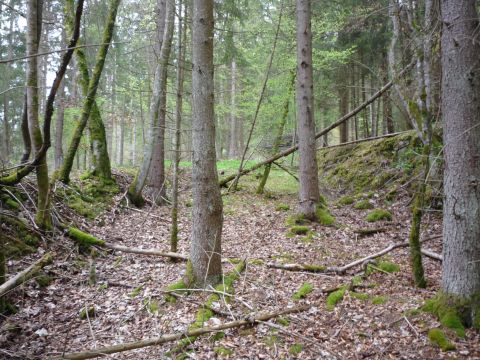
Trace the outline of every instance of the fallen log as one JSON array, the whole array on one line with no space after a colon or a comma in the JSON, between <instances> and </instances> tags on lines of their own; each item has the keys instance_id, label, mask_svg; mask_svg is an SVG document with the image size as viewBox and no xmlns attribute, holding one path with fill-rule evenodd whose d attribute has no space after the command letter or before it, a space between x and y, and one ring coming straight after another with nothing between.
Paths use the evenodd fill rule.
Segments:
<instances>
[{"instance_id":1,"label":"fallen log","mask_svg":"<svg viewBox=\"0 0 480 360\"><path fill-rule=\"evenodd\" d=\"M422 254L433 259L437 260L442 262L443 260L443 256L439 254L434 252L427 249L421 249Z\"/></svg>"},{"instance_id":2,"label":"fallen log","mask_svg":"<svg viewBox=\"0 0 480 360\"><path fill-rule=\"evenodd\" d=\"M393 86L394 82L392 79L367 100L326 128L315 134L315 140L326 134L346 121L357 114L381 96ZM265 160L254 165L247 169L243 169L240 173L236 173L225 178L219 181L219 186L226 186L231 181L238 177L242 176L256 170L265 165L272 163L281 158L289 155L298 150L298 145L295 145ZM414 66L415 62L414 61L402 70L402 71L397 74L397 79L402 76Z\"/></svg>"},{"instance_id":3,"label":"fallen log","mask_svg":"<svg viewBox=\"0 0 480 360\"><path fill-rule=\"evenodd\" d=\"M371 254L340 267L326 267L319 265L298 264L294 263L288 264L268 263L267 267L280 269L290 271L317 272L343 274L348 270L356 266L361 265L368 261L384 255L398 248L409 247L409 241L405 242L393 244L373 254ZM425 255L438 260L442 259L440 255L427 250L421 250ZM442 235L436 235L422 240L421 243L431 240L437 239L442 237Z\"/></svg>"},{"instance_id":4,"label":"fallen log","mask_svg":"<svg viewBox=\"0 0 480 360\"><path fill-rule=\"evenodd\" d=\"M359 235L360 236L366 236L387 231L387 228L360 228L362 229L357 229L353 230L354 233Z\"/></svg>"},{"instance_id":5,"label":"fallen log","mask_svg":"<svg viewBox=\"0 0 480 360\"><path fill-rule=\"evenodd\" d=\"M50 359L55 360L66 359L77 360L89 359L111 354L152 346L160 345L165 343L179 340L183 338L194 336L199 336L210 333L243 326L248 325L253 325L262 321L266 321L279 316L306 311L310 309L311 305L304 305L296 307L271 312L254 314L242 319L225 323L220 325L200 328L183 332L167 334L159 337L137 341L124 343L106 347L71 353L64 354Z\"/></svg>"},{"instance_id":6,"label":"fallen log","mask_svg":"<svg viewBox=\"0 0 480 360\"><path fill-rule=\"evenodd\" d=\"M0 286L0 297L4 295L19 285L26 282L30 279L44 267L52 263L53 259L51 253L47 253L34 263L8 280Z\"/></svg>"}]
</instances>

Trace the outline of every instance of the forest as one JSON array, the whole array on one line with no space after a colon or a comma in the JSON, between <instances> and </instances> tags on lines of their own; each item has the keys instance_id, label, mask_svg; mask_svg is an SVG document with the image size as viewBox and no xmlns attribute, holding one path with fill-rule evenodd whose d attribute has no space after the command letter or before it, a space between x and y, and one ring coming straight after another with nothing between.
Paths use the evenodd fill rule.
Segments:
<instances>
[{"instance_id":1,"label":"forest","mask_svg":"<svg viewBox=\"0 0 480 360\"><path fill-rule=\"evenodd\" d=\"M480 341L480 0L0 0L0 289L0 359L479 359Z\"/></svg>"}]
</instances>

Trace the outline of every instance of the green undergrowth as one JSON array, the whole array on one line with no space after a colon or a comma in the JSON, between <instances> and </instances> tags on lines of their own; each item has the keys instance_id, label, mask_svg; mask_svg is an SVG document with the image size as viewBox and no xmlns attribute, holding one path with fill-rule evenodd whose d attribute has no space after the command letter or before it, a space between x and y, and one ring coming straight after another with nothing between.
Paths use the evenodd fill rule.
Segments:
<instances>
[{"instance_id":1,"label":"green undergrowth","mask_svg":"<svg viewBox=\"0 0 480 360\"><path fill-rule=\"evenodd\" d=\"M3 234L2 243L0 244L3 253L6 258L18 258L22 256L36 252L37 247L40 242L40 236L35 232L29 228L27 220L20 218L16 219L9 216L0 216L0 223L5 226L0 230Z\"/></svg>"},{"instance_id":2,"label":"green undergrowth","mask_svg":"<svg viewBox=\"0 0 480 360\"><path fill-rule=\"evenodd\" d=\"M441 350L446 351L451 351L456 349L455 345L449 341L445 334L441 329L435 328L434 329L430 329L428 333L428 338L432 344L438 346Z\"/></svg>"},{"instance_id":3,"label":"green undergrowth","mask_svg":"<svg viewBox=\"0 0 480 360\"><path fill-rule=\"evenodd\" d=\"M359 202L355 203L354 208L358 210L373 209L374 205L368 200L360 200Z\"/></svg>"},{"instance_id":4,"label":"green undergrowth","mask_svg":"<svg viewBox=\"0 0 480 360\"><path fill-rule=\"evenodd\" d=\"M306 298L306 296L314 290L314 289L313 285L307 282L306 282L301 285L301 287L292 295L292 299L295 300L300 300Z\"/></svg>"},{"instance_id":5,"label":"green undergrowth","mask_svg":"<svg viewBox=\"0 0 480 360\"><path fill-rule=\"evenodd\" d=\"M375 222L383 220L390 221L392 220L392 215L389 211L382 209L376 209L366 215L365 220L368 222Z\"/></svg>"},{"instance_id":6,"label":"green undergrowth","mask_svg":"<svg viewBox=\"0 0 480 360\"><path fill-rule=\"evenodd\" d=\"M348 191L353 194L390 187L397 183L404 183L417 173L420 160L416 150L420 144L415 132L411 131L392 137L331 148L319 149L317 153L318 167L321 174L320 182L323 188L336 188Z\"/></svg>"},{"instance_id":7,"label":"green undergrowth","mask_svg":"<svg viewBox=\"0 0 480 360\"><path fill-rule=\"evenodd\" d=\"M344 206L353 204L355 202L355 198L352 196L343 196L338 200L338 204Z\"/></svg>"},{"instance_id":8,"label":"green undergrowth","mask_svg":"<svg viewBox=\"0 0 480 360\"><path fill-rule=\"evenodd\" d=\"M112 180L108 180L92 177L88 172L77 180L73 182L67 187L62 187L57 190L56 194L61 196L69 207L79 214L89 219L94 219L99 215L106 211L113 202L112 200L115 195L119 193L120 189L116 183Z\"/></svg>"},{"instance_id":9,"label":"green undergrowth","mask_svg":"<svg viewBox=\"0 0 480 360\"><path fill-rule=\"evenodd\" d=\"M344 285L337 290L333 292L332 292L327 296L326 303L326 309L332 311L339 302L342 301L347 290L348 286Z\"/></svg>"},{"instance_id":10,"label":"green undergrowth","mask_svg":"<svg viewBox=\"0 0 480 360\"><path fill-rule=\"evenodd\" d=\"M235 265L232 271L223 276L222 281L217 284L214 289L217 292L209 295L203 306L197 311L194 322L189 326L189 330L199 329L203 327L205 322L214 316L214 312L213 309L215 305L223 300L226 301L230 301L229 296L222 295L222 293L233 295L234 293L234 282L240 278L240 274L246 269L246 261L241 261ZM169 353L172 354L182 351L196 340L196 336L191 336L184 339L180 340L173 350Z\"/></svg>"},{"instance_id":11,"label":"green undergrowth","mask_svg":"<svg viewBox=\"0 0 480 360\"><path fill-rule=\"evenodd\" d=\"M379 272L388 273L395 273L400 271L400 267L399 265L389 261L384 260L380 260L372 264L368 264L367 266L366 273L367 276L377 271Z\"/></svg>"}]
</instances>

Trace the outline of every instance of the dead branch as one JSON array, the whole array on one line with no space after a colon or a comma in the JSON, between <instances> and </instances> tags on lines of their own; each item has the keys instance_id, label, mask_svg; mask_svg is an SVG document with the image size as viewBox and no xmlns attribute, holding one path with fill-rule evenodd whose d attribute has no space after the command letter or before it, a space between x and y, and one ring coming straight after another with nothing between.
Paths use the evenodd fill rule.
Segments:
<instances>
[{"instance_id":1,"label":"dead branch","mask_svg":"<svg viewBox=\"0 0 480 360\"><path fill-rule=\"evenodd\" d=\"M143 255L156 256L167 257L172 259L176 259L186 261L188 260L188 256L182 254L171 252L163 252L157 249L148 249L132 248L120 245L117 245L105 242L103 247L117 251L128 253L138 254Z\"/></svg>"},{"instance_id":2,"label":"dead branch","mask_svg":"<svg viewBox=\"0 0 480 360\"><path fill-rule=\"evenodd\" d=\"M317 148L317 151L329 149L339 147L351 145L360 143L365 142L372 141L384 138L394 137L403 134L411 132L409 131L402 131L400 132L392 133L379 136L366 138L348 142L327 146Z\"/></svg>"},{"instance_id":3,"label":"dead branch","mask_svg":"<svg viewBox=\"0 0 480 360\"><path fill-rule=\"evenodd\" d=\"M435 260L437 260L441 262L443 261L443 256L427 249L421 249L422 254Z\"/></svg>"},{"instance_id":4,"label":"dead branch","mask_svg":"<svg viewBox=\"0 0 480 360\"><path fill-rule=\"evenodd\" d=\"M391 80L380 89L367 100L356 108L351 111L326 128L315 134L315 140L326 134L360 112L391 88L395 80ZM258 163L247 169L242 169L240 173L236 173L225 178L218 182L220 186L224 186L237 177L239 177L254 171L263 166L271 163L281 158L291 154L298 150L298 145L295 145L263 161ZM402 76L414 66L415 60L398 73L396 79Z\"/></svg>"},{"instance_id":5,"label":"dead branch","mask_svg":"<svg viewBox=\"0 0 480 360\"><path fill-rule=\"evenodd\" d=\"M152 346L160 345L165 343L179 340L183 338L194 336L198 336L227 329L240 327L247 325L253 325L262 321L266 321L279 316L306 311L310 309L310 305L302 305L300 306L261 314L261 313L254 314L243 319L225 323L220 325L209 327L205 327L178 333L173 333L154 338L131 342L95 349L92 349L80 352L64 354L60 356L51 358L52 360L67 359L79 360L88 359L121 352Z\"/></svg>"},{"instance_id":6,"label":"dead branch","mask_svg":"<svg viewBox=\"0 0 480 360\"><path fill-rule=\"evenodd\" d=\"M287 264L271 263L267 263L267 267L289 271L306 272L321 273L325 272L327 268L323 266L293 263Z\"/></svg>"},{"instance_id":7,"label":"dead branch","mask_svg":"<svg viewBox=\"0 0 480 360\"><path fill-rule=\"evenodd\" d=\"M366 236L370 235L387 231L387 229L385 228L360 228L362 229L357 229L353 230L354 233L359 235L360 236Z\"/></svg>"},{"instance_id":8,"label":"dead branch","mask_svg":"<svg viewBox=\"0 0 480 360\"><path fill-rule=\"evenodd\" d=\"M30 279L44 267L52 263L53 259L51 253L46 253L44 256L31 265L8 280L0 286L0 297L4 295L16 287L23 283L24 283Z\"/></svg>"}]
</instances>

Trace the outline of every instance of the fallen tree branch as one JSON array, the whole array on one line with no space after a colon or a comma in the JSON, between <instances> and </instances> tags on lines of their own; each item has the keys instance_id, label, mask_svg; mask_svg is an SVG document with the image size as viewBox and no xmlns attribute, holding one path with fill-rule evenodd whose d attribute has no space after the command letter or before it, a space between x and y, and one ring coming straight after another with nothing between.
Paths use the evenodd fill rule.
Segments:
<instances>
[{"instance_id":1,"label":"fallen tree branch","mask_svg":"<svg viewBox=\"0 0 480 360\"><path fill-rule=\"evenodd\" d=\"M422 254L433 259L437 260L441 262L443 261L443 256L439 254L434 252L427 249L421 249Z\"/></svg>"},{"instance_id":2,"label":"fallen tree branch","mask_svg":"<svg viewBox=\"0 0 480 360\"><path fill-rule=\"evenodd\" d=\"M410 132L408 129L407 131L403 131L394 133L387 134L379 136L366 138L338 144L328 146L320 147L317 148L317 151L330 149L333 148L351 145L360 143L365 142L377 140L379 139L393 137Z\"/></svg>"},{"instance_id":3,"label":"fallen tree branch","mask_svg":"<svg viewBox=\"0 0 480 360\"><path fill-rule=\"evenodd\" d=\"M280 269L290 271L318 272L344 274L348 270L356 266L361 265L368 261L384 255L398 248L409 247L409 241L405 242L393 244L373 254L371 254L340 267L323 267L318 265L296 264L283 264L271 263L267 264L267 267ZM427 250L421 250L424 254L438 260L441 260L441 256ZM422 240L421 243L431 240L437 239L442 237L442 235L436 235Z\"/></svg>"},{"instance_id":4,"label":"fallen tree branch","mask_svg":"<svg viewBox=\"0 0 480 360\"><path fill-rule=\"evenodd\" d=\"M395 80L391 80L380 89L367 100L356 108L351 111L326 128L315 134L315 140L326 134L360 112L391 88ZM237 176L239 177L254 171L263 166L271 163L281 158L289 155L298 150L298 145L295 145L265 160L254 165L247 169L243 169L239 174L238 172L223 179L219 183L220 186L226 186L230 181L234 180ZM414 66L415 61L413 61L399 73L396 78L398 78L402 76Z\"/></svg>"},{"instance_id":5,"label":"fallen tree branch","mask_svg":"<svg viewBox=\"0 0 480 360\"><path fill-rule=\"evenodd\" d=\"M51 253L46 253L44 256L31 265L8 280L0 286L0 297L4 295L14 288L23 283L24 283L30 279L44 267L52 263L53 259Z\"/></svg>"},{"instance_id":6,"label":"fallen tree branch","mask_svg":"<svg viewBox=\"0 0 480 360\"><path fill-rule=\"evenodd\" d=\"M128 253L138 254L143 255L156 256L167 257L172 259L176 259L186 261L190 258L186 255L181 254L172 252L163 252L159 250L155 249L150 249L132 248L120 245L117 245L105 242L103 247L117 251Z\"/></svg>"},{"instance_id":7,"label":"fallen tree branch","mask_svg":"<svg viewBox=\"0 0 480 360\"><path fill-rule=\"evenodd\" d=\"M359 228L361 229L357 229L353 230L354 233L359 235L360 236L366 236L370 235L387 231L387 228Z\"/></svg>"},{"instance_id":8,"label":"fallen tree branch","mask_svg":"<svg viewBox=\"0 0 480 360\"><path fill-rule=\"evenodd\" d=\"M262 321L266 321L279 316L306 311L312 307L309 305L301 305L301 306L260 314L255 314L242 319L219 325L191 330L184 332L167 334L159 337L137 341L124 343L106 347L78 352L64 354L60 356L51 358L53 360L67 359L78 360L89 359L106 355L152 346L160 345L165 343L179 340L183 338L194 336L198 336L227 329L256 324Z\"/></svg>"}]
</instances>

